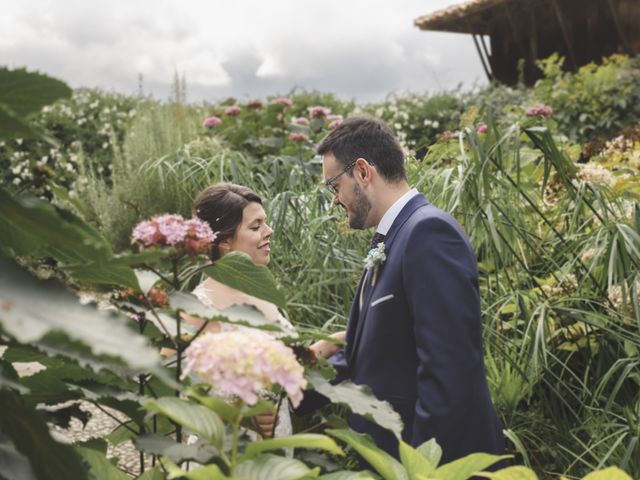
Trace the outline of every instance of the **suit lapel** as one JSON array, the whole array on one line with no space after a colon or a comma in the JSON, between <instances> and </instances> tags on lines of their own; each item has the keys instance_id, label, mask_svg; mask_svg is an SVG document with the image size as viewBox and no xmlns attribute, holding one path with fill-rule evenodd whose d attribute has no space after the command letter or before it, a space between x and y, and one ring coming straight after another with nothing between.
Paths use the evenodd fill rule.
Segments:
<instances>
[{"instance_id":1,"label":"suit lapel","mask_svg":"<svg viewBox=\"0 0 640 480\"><path fill-rule=\"evenodd\" d=\"M350 363L353 362L359 341L362 336L367 312L370 305L370 301L374 288L370 286L371 276L369 270L364 270L353 302L347 334L347 343L349 347L347 352ZM417 209L428 204L425 198L421 193L413 197L403 208L394 221L385 238L385 252L388 257L391 250L391 246L398 232L404 224ZM379 272L377 282L380 282L380 278L384 270L384 265ZM362 297L362 304L359 303Z\"/></svg>"}]
</instances>

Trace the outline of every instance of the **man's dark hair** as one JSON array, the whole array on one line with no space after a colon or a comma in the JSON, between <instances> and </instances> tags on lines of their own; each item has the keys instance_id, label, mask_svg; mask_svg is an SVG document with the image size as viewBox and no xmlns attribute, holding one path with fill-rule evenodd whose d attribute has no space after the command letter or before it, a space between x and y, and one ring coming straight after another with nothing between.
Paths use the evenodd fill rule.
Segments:
<instances>
[{"instance_id":1,"label":"man's dark hair","mask_svg":"<svg viewBox=\"0 0 640 480\"><path fill-rule=\"evenodd\" d=\"M332 154L341 165L345 166L359 158L363 158L374 165L383 178L390 182L395 182L406 179L404 164L404 153L398 141L389 127L381 121L370 117L352 117L344 121L323 139L317 149L318 155ZM347 173L352 176L352 170Z\"/></svg>"},{"instance_id":2,"label":"man's dark hair","mask_svg":"<svg viewBox=\"0 0 640 480\"><path fill-rule=\"evenodd\" d=\"M210 225L213 231L217 234L210 258L214 261L220 257L219 249L215 248L222 241L233 237L243 218L243 209L253 201L262 205L261 197L248 187L230 183L223 182L207 187L195 200L192 208L193 214Z\"/></svg>"}]
</instances>

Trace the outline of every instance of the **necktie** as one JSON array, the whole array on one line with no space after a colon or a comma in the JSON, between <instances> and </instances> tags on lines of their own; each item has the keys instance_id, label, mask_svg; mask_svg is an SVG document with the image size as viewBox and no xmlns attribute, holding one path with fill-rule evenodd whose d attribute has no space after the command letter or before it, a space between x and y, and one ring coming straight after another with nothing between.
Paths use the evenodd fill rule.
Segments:
<instances>
[{"instance_id":1,"label":"necktie","mask_svg":"<svg viewBox=\"0 0 640 480\"><path fill-rule=\"evenodd\" d=\"M384 241L385 237L385 235L378 232L376 232L372 240L370 245L370 249L376 248L378 243L380 243Z\"/></svg>"}]
</instances>

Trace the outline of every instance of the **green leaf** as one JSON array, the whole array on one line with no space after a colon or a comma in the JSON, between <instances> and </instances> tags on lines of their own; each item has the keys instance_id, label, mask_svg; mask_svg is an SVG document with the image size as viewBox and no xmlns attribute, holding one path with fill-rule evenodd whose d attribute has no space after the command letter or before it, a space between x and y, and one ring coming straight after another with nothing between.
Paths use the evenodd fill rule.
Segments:
<instances>
[{"instance_id":1,"label":"green leaf","mask_svg":"<svg viewBox=\"0 0 640 480\"><path fill-rule=\"evenodd\" d=\"M104 480L130 480L130 477L118 469L104 454L97 450L85 447L76 447L76 450L88 464L91 472L97 479Z\"/></svg>"},{"instance_id":2,"label":"green leaf","mask_svg":"<svg viewBox=\"0 0 640 480\"><path fill-rule=\"evenodd\" d=\"M334 440L324 435L318 434L299 434L289 436L260 440L250 443L247 447L241 459L248 459L264 452L288 448L297 448L316 449L323 450L336 455L344 455L342 449L336 444Z\"/></svg>"},{"instance_id":3,"label":"green leaf","mask_svg":"<svg viewBox=\"0 0 640 480\"><path fill-rule=\"evenodd\" d=\"M45 422L36 410L27 406L19 397L12 392L0 389L0 411L6 412L0 416L0 430L12 441L15 448L18 452L28 459L33 472L38 480L55 480L66 479L89 480L89 475L80 458L72 447L58 443L54 441Z\"/></svg>"},{"instance_id":4,"label":"green leaf","mask_svg":"<svg viewBox=\"0 0 640 480\"><path fill-rule=\"evenodd\" d=\"M337 385L333 385L318 372L311 370L305 376L313 388L328 398L334 403L340 403L345 405L350 408L352 412L362 415L394 433L398 439L401 437L403 423L399 414L393 410L392 406L388 402L379 400L375 396L369 387L364 385L357 385L349 381L344 381Z\"/></svg>"},{"instance_id":5,"label":"green leaf","mask_svg":"<svg viewBox=\"0 0 640 480\"><path fill-rule=\"evenodd\" d=\"M87 261L106 260L112 256L111 248L106 239L82 220L69 212L58 208L48 202L28 196L13 198L0 187L0 218L3 222L2 226L9 229L0 231L0 242L10 248L20 249L22 254L47 254L61 261L69 263ZM19 240L28 238L32 252L26 252L23 246L14 244Z\"/></svg>"},{"instance_id":6,"label":"green leaf","mask_svg":"<svg viewBox=\"0 0 640 480\"><path fill-rule=\"evenodd\" d=\"M240 252L231 252L215 262L212 267L205 269L204 272L212 278L224 284L248 294L272 303L279 307L284 309L286 305L284 294L278 288L274 278L266 266L262 265L255 265L251 259L246 253Z\"/></svg>"},{"instance_id":7,"label":"green leaf","mask_svg":"<svg viewBox=\"0 0 640 480\"><path fill-rule=\"evenodd\" d=\"M236 467L235 476L244 480L295 480L312 477L317 477L317 472L308 468L305 464L297 460L289 458L267 454L256 458L242 462Z\"/></svg>"},{"instance_id":8,"label":"green leaf","mask_svg":"<svg viewBox=\"0 0 640 480\"><path fill-rule=\"evenodd\" d=\"M325 432L344 442L355 450L386 480L408 480L409 478L404 468L395 458L376 446L369 436L357 433L348 429L329 429Z\"/></svg>"},{"instance_id":9,"label":"green leaf","mask_svg":"<svg viewBox=\"0 0 640 480\"><path fill-rule=\"evenodd\" d=\"M625 473L624 471L617 467L611 467L588 474L582 480L632 480L632 477Z\"/></svg>"},{"instance_id":10,"label":"green leaf","mask_svg":"<svg viewBox=\"0 0 640 480\"><path fill-rule=\"evenodd\" d=\"M168 472L167 478L170 480L184 478L191 480L225 480L230 477L225 476L218 466L214 464L208 465L198 469L188 472L185 471L169 460L163 459L163 462Z\"/></svg>"},{"instance_id":11,"label":"green leaf","mask_svg":"<svg viewBox=\"0 0 640 480\"><path fill-rule=\"evenodd\" d=\"M23 344L39 343L68 357L76 351L86 358L95 358L94 355L106 355L114 359L119 358L132 368L150 370L159 374L162 372L158 352L147 343L146 339L129 328L127 320L109 311L99 310L90 305L83 306L79 304L76 296L55 279L41 281L30 275L6 258L0 258L0 306L0 324L5 331Z\"/></svg>"},{"instance_id":12,"label":"green leaf","mask_svg":"<svg viewBox=\"0 0 640 480\"><path fill-rule=\"evenodd\" d=\"M437 468L434 475L434 478L450 480L466 480L477 472L479 472L503 459L511 458L510 454L501 456L484 453L475 453L466 456Z\"/></svg>"},{"instance_id":13,"label":"green leaf","mask_svg":"<svg viewBox=\"0 0 640 480\"><path fill-rule=\"evenodd\" d=\"M424 458L428 460L430 464L436 467L439 465L442 455L442 450L440 446L436 442L435 437L422 444L416 448L417 452L421 454Z\"/></svg>"},{"instance_id":14,"label":"green leaf","mask_svg":"<svg viewBox=\"0 0 640 480\"><path fill-rule=\"evenodd\" d=\"M217 414L209 409L201 405L197 405L181 399L172 397L163 397L147 403L143 406L148 410L162 414L204 438L220 450L224 446L225 428L223 422Z\"/></svg>"},{"instance_id":15,"label":"green leaf","mask_svg":"<svg viewBox=\"0 0 640 480\"><path fill-rule=\"evenodd\" d=\"M32 469L28 459L16 450L10 438L6 437L3 433L0 432L0 463L2 470L0 473L0 477L15 480L38 480Z\"/></svg>"},{"instance_id":16,"label":"green leaf","mask_svg":"<svg viewBox=\"0 0 640 480\"><path fill-rule=\"evenodd\" d=\"M235 420L241 412L240 408L237 407L214 396L206 395L201 395L193 390L189 390L186 394L188 398L193 398L203 405L215 412L223 420L230 422Z\"/></svg>"},{"instance_id":17,"label":"green leaf","mask_svg":"<svg viewBox=\"0 0 640 480\"><path fill-rule=\"evenodd\" d=\"M400 459L407 473L410 480L416 480L418 474L425 476L431 475L437 467L431 463L415 449L414 449L404 441L400 441L399 448Z\"/></svg>"},{"instance_id":18,"label":"green leaf","mask_svg":"<svg viewBox=\"0 0 640 480\"><path fill-rule=\"evenodd\" d=\"M476 476L497 480L538 480L537 475L529 468L522 466L512 466L500 470L496 472L487 472L477 473ZM610 479L610 476L605 478Z\"/></svg>"},{"instance_id":19,"label":"green leaf","mask_svg":"<svg viewBox=\"0 0 640 480\"><path fill-rule=\"evenodd\" d=\"M0 140L6 140L16 138L30 138L38 136L38 131L29 125L25 120L21 118L5 105L0 104Z\"/></svg>"},{"instance_id":20,"label":"green leaf","mask_svg":"<svg viewBox=\"0 0 640 480\"><path fill-rule=\"evenodd\" d=\"M28 72L24 69L9 70L5 67L0 67L0 103L7 106L20 117L37 112L43 107L61 98L71 97L72 90L63 82L38 72Z\"/></svg>"},{"instance_id":21,"label":"green leaf","mask_svg":"<svg viewBox=\"0 0 640 480\"><path fill-rule=\"evenodd\" d=\"M343 470L323 475L317 478L324 480L374 480L378 477L369 472L365 471L358 472L348 471Z\"/></svg>"},{"instance_id":22,"label":"green leaf","mask_svg":"<svg viewBox=\"0 0 640 480\"><path fill-rule=\"evenodd\" d=\"M147 470L141 475L135 478L135 480L165 480L165 476L160 466L157 466L152 469Z\"/></svg>"},{"instance_id":23,"label":"green leaf","mask_svg":"<svg viewBox=\"0 0 640 480\"><path fill-rule=\"evenodd\" d=\"M148 453L167 457L174 462L179 463L188 460L192 460L202 464L209 463L212 459L218 455L218 451L210 445L201 441L189 445L182 443L178 443L170 438L156 434L143 434L136 437L133 442L137 449Z\"/></svg>"}]
</instances>

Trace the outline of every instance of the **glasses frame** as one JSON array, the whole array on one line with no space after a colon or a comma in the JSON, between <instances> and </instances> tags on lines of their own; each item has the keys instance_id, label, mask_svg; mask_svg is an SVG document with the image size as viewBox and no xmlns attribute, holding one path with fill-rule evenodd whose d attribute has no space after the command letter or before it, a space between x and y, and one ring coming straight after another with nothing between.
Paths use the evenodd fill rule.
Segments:
<instances>
[{"instance_id":1,"label":"glasses frame","mask_svg":"<svg viewBox=\"0 0 640 480\"><path fill-rule=\"evenodd\" d=\"M324 184L325 188L327 188L331 194L336 195L338 194L338 190L336 188L334 184L337 179L341 176L348 172L349 170L353 169L356 164L358 159L356 159L344 167L344 169L337 174L330 178L325 181ZM372 166L373 166L373 163L367 162Z\"/></svg>"}]
</instances>

